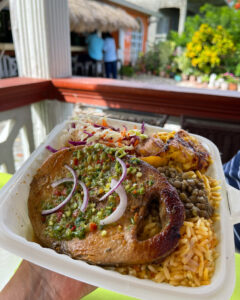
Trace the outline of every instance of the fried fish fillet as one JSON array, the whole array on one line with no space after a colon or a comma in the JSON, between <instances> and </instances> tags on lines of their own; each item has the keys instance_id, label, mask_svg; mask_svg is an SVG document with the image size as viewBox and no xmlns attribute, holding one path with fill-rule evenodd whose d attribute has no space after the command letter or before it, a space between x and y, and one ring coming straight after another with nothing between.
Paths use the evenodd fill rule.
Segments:
<instances>
[{"instance_id":1,"label":"fried fish fillet","mask_svg":"<svg viewBox=\"0 0 240 300\"><path fill-rule=\"evenodd\" d=\"M128 265L158 262L171 253L177 247L180 236L180 229L183 224L185 215L184 207L176 191L160 173L152 166L134 157L127 155L122 158L127 168L127 176L122 184L127 195L127 207L123 215L113 223L102 226L98 222L107 216L106 210L110 214L119 206L119 198L116 192L101 202L100 198L104 192L111 176L119 180L120 174L116 160L117 150L100 145L97 150L94 146L86 147L79 146L61 150L51 155L38 170L31 183L28 204L29 215L35 235L42 246L51 248L60 253L66 254L75 259L80 259L93 264L106 265ZM67 189L71 189L72 182L60 184L57 191L50 184L61 178L70 177L65 165L72 167L78 175L78 179L84 181L88 187L90 197L86 211L82 213L79 209L82 202L80 186L75 192L70 202L65 205L61 210L44 217L41 213L44 208L56 205L63 197ZM144 218L149 214L149 206L153 200L158 203L159 219L161 230L156 235L139 240ZM84 235L78 235L84 227ZM96 225L94 230L90 230L93 223ZM115 206L110 203L115 199Z\"/></svg>"}]
</instances>

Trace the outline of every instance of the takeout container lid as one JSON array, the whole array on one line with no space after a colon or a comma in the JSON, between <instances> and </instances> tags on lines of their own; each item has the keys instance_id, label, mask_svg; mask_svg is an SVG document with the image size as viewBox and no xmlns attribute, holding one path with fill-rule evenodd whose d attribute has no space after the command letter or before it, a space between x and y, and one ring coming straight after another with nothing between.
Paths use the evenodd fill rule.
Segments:
<instances>
[{"instance_id":1,"label":"takeout container lid","mask_svg":"<svg viewBox=\"0 0 240 300\"><path fill-rule=\"evenodd\" d=\"M33 234L31 225L28 216L27 203L29 190L29 186L35 173L49 153L45 148L48 145L58 148L62 146L59 143L60 137L62 130L66 128L69 122L64 122L54 128L47 138L45 143L35 150L30 157L23 165L13 176L0 192L0 247L36 264L75 279L141 299L189 300L196 299L229 299L233 291L235 283L235 272L233 224L240 221L240 192L226 185L219 153L215 145L207 139L200 136L196 136L208 149L213 157L214 163L209 169L210 175L219 180L222 187L221 193L222 199L220 207L220 222L216 226L216 231L220 240L218 247L219 257L216 264L216 269L210 285L198 287L177 287L163 283L156 283L150 280L140 279L127 275L123 275L113 271L107 270L97 266L91 265L79 260L74 260L66 255L56 253L54 250L42 247L33 241ZM130 129L139 124L108 119L109 124L118 127L125 125ZM162 128L146 125L146 132L149 133L163 131L172 131Z\"/></svg>"}]
</instances>

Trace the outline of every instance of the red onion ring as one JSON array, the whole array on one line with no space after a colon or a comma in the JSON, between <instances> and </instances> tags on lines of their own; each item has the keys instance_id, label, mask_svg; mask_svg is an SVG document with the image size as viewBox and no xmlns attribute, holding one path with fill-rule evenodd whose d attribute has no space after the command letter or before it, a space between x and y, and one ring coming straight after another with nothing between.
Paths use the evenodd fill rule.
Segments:
<instances>
[{"instance_id":1,"label":"red onion ring","mask_svg":"<svg viewBox=\"0 0 240 300\"><path fill-rule=\"evenodd\" d=\"M81 145L85 145L86 143L86 141L73 141L69 140L68 143L73 145L76 146Z\"/></svg>"},{"instance_id":2,"label":"red onion ring","mask_svg":"<svg viewBox=\"0 0 240 300\"><path fill-rule=\"evenodd\" d=\"M94 136L93 135L93 134L88 132L85 130L82 132L88 135L88 137Z\"/></svg>"},{"instance_id":3,"label":"red onion ring","mask_svg":"<svg viewBox=\"0 0 240 300\"><path fill-rule=\"evenodd\" d=\"M101 201L105 199L115 191L126 177L127 173L127 169L126 165L120 158L116 157L117 160L120 164L122 168L122 174L118 182L116 182L116 185L110 189L107 193L100 198L99 201Z\"/></svg>"},{"instance_id":4,"label":"red onion ring","mask_svg":"<svg viewBox=\"0 0 240 300\"><path fill-rule=\"evenodd\" d=\"M67 165L65 165L65 169L66 168L70 171L73 176L73 179L74 183L72 189L68 196L57 206L51 209L47 210L44 210L40 213L43 215L48 215L53 213L57 211L65 205L72 197L76 189L77 185L77 177L73 169Z\"/></svg>"},{"instance_id":5,"label":"red onion ring","mask_svg":"<svg viewBox=\"0 0 240 300\"><path fill-rule=\"evenodd\" d=\"M124 213L127 207L127 195L125 190L123 186L120 184L115 190L118 194L120 198L120 202L115 211L110 215L104 219L100 220L99 224L101 225L105 225L116 222L116 221L120 219ZM117 182L115 179L112 179L111 183L111 187L113 187L114 188L116 186Z\"/></svg>"},{"instance_id":6,"label":"red onion ring","mask_svg":"<svg viewBox=\"0 0 240 300\"><path fill-rule=\"evenodd\" d=\"M78 181L78 183L82 186L84 194L83 201L82 206L81 204L80 210L83 212L85 212L86 209L88 204L89 198L89 194L88 190L86 186L82 181Z\"/></svg>"},{"instance_id":7,"label":"red onion ring","mask_svg":"<svg viewBox=\"0 0 240 300\"><path fill-rule=\"evenodd\" d=\"M49 145L45 147L47 148L46 149L53 153L57 152L58 150Z\"/></svg>"},{"instance_id":8,"label":"red onion ring","mask_svg":"<svg viewBox=\"0 0 240 300\"><path fill-rule=\"evenodd\" d=\"M83 212L85 212L86 209L88 204L89 198L89 194L88 190L86 186L83 181L81 181L79 179L77 183L81 185L83 189L84 194L83 201L82 206L81 204L80 210ZM71 182L75 181L71 178L64 178L60 179L52 183L51 186L54 188L61 184L65 182Z\"/></svg>"},{"instance_id":9,"label":"red onion ring","mask_svg":"<svg viewBox=\"0 0 240 300\"><path fill-rule=\"evenodd\" d=\"M139 137L135 135L133 136L129 136L131 137L130 141L130 145L135 145L133 144L137 141L135 140L139 140Z\"/></svg>"},{"instance_id":10,"label":"red onion ring","mask_svg":"<svg viewBox=\"0 0 240 300\"><path fill-rule=\"evenodd\" d=\"M99 125L95 123L95 124L92 125L96 128L107 129L112 129L114 131L119 132L120 130L118 127L117 129L111 126L105 127L107 126Z\"/></svg>"},{"instance_id":11,"label":"red onion ring","mask_svg":"<svg viewBox=\"0 0 240 300\"><path fill-rule=\"evenodd\" d=\"M54 188L61 184L65 182L71 182L75 181L71 178L64 178L60 179L52 183L51 186Z\"/></svg>"}]
</instances>

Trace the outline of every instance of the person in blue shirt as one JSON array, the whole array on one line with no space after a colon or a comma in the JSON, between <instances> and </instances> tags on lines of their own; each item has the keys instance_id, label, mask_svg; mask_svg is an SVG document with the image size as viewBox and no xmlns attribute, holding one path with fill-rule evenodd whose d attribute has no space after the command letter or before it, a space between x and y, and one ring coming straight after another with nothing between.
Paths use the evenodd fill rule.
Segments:
<instances>
[{"instance_id":1,"label":"person in blue shirt","mask_svg":"<svg viewBox=\"0 0 240 300\"><path fill-rule=\"evenodd\" d=\"M117 58L115 41L110 33L103 33L104 44L103 47L103 56L105 67L106 77L110 79L112 75L112 78L117 79Z\"/></svg>"},{"instance_id":2,"label":"person in blue shirt","mask_svg":"<svg viewBox=\"0 0 240 300\"><path fill-rule=\"evenodd\" d=\"M225 177L228 184L237 189L240 190L240 151L238 151L238 153L228 162L223 166ZM235 245L238 251L240 251L240 223L235 225L234 226L234 233Z\"/></svg>"},{"instance_id":3,"label":"person in blue shirt","mask_svg":"<svg viewBox=\"0 0 240 300\"><path fill-rule=\"evenodd\" d=\"M92 33L87 37L86 42L88 46L88 52L89 58L95 62L97 61L101 61L103 58L103 40L102 38L98 36L97 32L96 31Z\"/></svg>"}]
</instances>

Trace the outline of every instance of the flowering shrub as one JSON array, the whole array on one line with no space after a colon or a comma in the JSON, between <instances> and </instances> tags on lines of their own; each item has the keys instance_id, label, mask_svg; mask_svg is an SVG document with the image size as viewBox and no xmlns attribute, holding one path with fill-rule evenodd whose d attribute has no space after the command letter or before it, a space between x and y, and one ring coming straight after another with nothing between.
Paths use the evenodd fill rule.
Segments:
<instances>
[{"instance_id":1,"label":"flowering shrub","mask_svg":"<svg viewBox=\"0 0 240 300\"><path fill-rule=\"evenodd\" d=\"M161 70L168 71L167 66L168 65L170 65L172 60L172 56L174 55L175 45L173 42L169 41L164 41L166 42L160 42L155 44L144 54L140 55L137 61L135 66L135 70L137 73L141 73L150 72L155 75L159 74L160 69Z\"/></svg>"},{"instance_id":2,"label":"flowering shrub","mask_svg":"<svg viewBox=\"0 0 240 300\"><path fill-rule=\"evenodd\" d=\"M229 83L232 83L237 84L239 80L237 80L239 79L235 77L234 74L227 72L223 74L222 77L226 81Z\"/></svg>"},{"instance_id":3,"label":"flowering shrub","mask_svg":"<svg viewBox=\"0 0 240 300\"><path fill-rule=\"evenodd\" d=\"M207 74L208 74L221 65L222 61L229 55L232 55L236 50L232 37L222 26L219 26L215 29L211 27L207 24L202 24L199 29L199 30L195 32L190 43L187 44L187 50L186 54L191 60L192 66Z\"/></svg>"}]
</instances>

